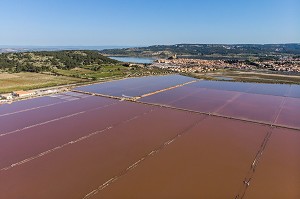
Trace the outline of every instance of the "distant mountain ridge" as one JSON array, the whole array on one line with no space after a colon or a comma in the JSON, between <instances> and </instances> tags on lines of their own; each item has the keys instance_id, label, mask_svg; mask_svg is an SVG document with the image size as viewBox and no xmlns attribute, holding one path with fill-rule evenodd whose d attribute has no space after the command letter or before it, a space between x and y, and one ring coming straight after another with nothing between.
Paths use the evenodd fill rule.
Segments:
<instances>
[{"instance_id":1,"label":"distant mountain ridge","mask_svg":"<svg viewBox=\"0 0 300 199\"><path fill-rule=\"evenodd\" d=\"M164 45L156 45L145 47L132 48L114 49L109 49L101 50L100 52L105 55L114 56L143 56L147 57L150 56L165 57L170 56L176 54L179 56L194 56L217 55L223 56L234 55L264 55L282 55L287 54L296 55L300 55L300 44L296 43L289 44L186 44Z\"/></svg>"},{"instance_id":2,"label":"distant mountain ridge","mask_svg":"<svg viewBox=\"0 0 300 199\"><path fill-rule=\"evenodd\" d=\"M47 51L53 51L72 50L96 50L113 49L128 48L133 46L23 46L5 45L0 45L0 53L20 52L28 52Z\"/></svg>"}]
</instances>

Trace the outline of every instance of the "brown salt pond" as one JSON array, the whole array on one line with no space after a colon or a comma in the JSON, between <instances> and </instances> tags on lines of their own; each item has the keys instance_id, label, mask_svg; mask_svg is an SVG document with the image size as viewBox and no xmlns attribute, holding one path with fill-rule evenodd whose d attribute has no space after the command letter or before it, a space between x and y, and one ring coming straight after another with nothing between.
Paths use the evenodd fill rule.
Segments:
<instances>
[{"instance_id":1,"label":"brown salt pond","mask_svg":"<svg viewBox=\"0 0 300 199\"><path fill-rule=\"evenodd\" d=\"M54 105L60 103L65 102L65 100L60 99L47 96L45 97L41 97L35 98L28 100L24 100L15 102L11 104L6 104L0 105L0 118L2 118L4 116L18 112L34 109L41 107Z\"/></svg>"},{"instance_id":2,"label":"brown salt pond","mask_svg":"<svg viewBox=\"0 0 300 199\"><path fill-rule=\"evenodd\" d=\"M252 83L234 82L214 81L201 81L188 85L189 87L198 88L205 88L221 90L226 91L230 91L243 92L257 94L271 95L278 96L284 96L288 95L296 97L296 96L300 97L300 86L296 85L280 84L274 84ZM293 91L290 91L290 87L291 89Z\"/></svg>"},{"instance_id":3,"label":"brown salt pond","mask_svg":"<svg viewBox=\"0 0 300 199\"><path fill-rule=\"evenodd\" d=\"M269 141L264 153L259 166L257 169L249 187L245 195L245 199L261 198L284 199L282 198L296 199L300 199L300 132L292 130L278 128L278 129L273 130L273 133Z\"/></svg>"},{"instance_id":4,"label":"brown salt pond","mask_svg":"<svg viewBox=\"0 0 300 199\"><path fill-rule=\"evenodd\" d=\"M140 99L141 102L160 104L166 105L178 108L186 109L196 111L210 113L214 112L219 109L225 105L241 93L237 92L231 91L225 91L212 89L202 88L193 88L186 86L181 87L163 92Z\"/></svg>"},{"instance_id":5,"label":"brown salt pond","mask_svg":"<svg viewBox=\"0 0 300 199\"><path fill-rule=\"evenodd\" d=\"M83 198L84 196L112 178L121 174L129 167L154 150L161 147L167 141L174 138L179 134L187 130L194 124L203 118L203 116L186 112L181 112L168 109L159 109L139 117L134 118L121 125L112 128L74 144L40 157L27 163L0 172L0 198L8 198L12 199L27 198L33 199L38 198L50 199L57 198Z\"/></svg>"},{"instance_id":6,"label":"brown salt pond","mask_svg":"<svg viewBox=\"0 0 300 199\"><path fill-rule=\"evenodd\" d=\"M187 97L196 93L198 93L201 88L199 88L197 89L186 86L183 86L179 87L155 94L139 99L139 101L149 103L159 104L166 105L170 105L170 103L174 102Z\"/></svg>"},{"instance_id":7,"label":"brown salt pond","mask_svg":"<svg viewBox=\"0 0 300 199\"><path fill-rule=\"evenodd\" d=\"M299 131L286 128L270 127L271 124L280 125L300 129L300 87L296 85L274 85L230 82L201 81L190 83L195 79L177 75L135 78L81 87L78 90L118 96L138 96L188 82L188 84L139 99L147 104L117 100L72 92L61 93L47 97L42 97L0 106L0 198L8 199L99 198L161 199L176 198L235 198L245 186L244 180L251 176L250 186L246 190L245 198L299 198L300 176ZM150 103L170 106L175 108L169 108L151 105ZM258 161L254 173L250 166ZM231 117L247 120L247 121L236 120ZM262 122L270 124L262 126ZM262 154L259 160L257 154ZM206 112L201 114L195 112Z\"/></svg>"},{"instance_id":8,"label":"brown salt pond","mask_svg":"<svg viewBox=\"0 0 300 199\"><path fill-rule=\"evenodd\" d=\"M131 199L146 199L187 198L191 199L196 198L234 198L242 183L269 128L265 126L220 118L213 117L209 117L177 139L166 148L151 156L134 169L125 174L90 198L116 199L114 198Z\"/></svg>"},{"instance_id":9,"label":"brown salt pond","mask_svg":"<svg viewBox=\"0 0 300 199\"><path fill-rule=\"evenodd\" d=\"M191 110L208 113L213 113L225 106L240 95L240 93L231 91L225 91L209 89L198 89L198 92L187 96L187 97L183 98L179 98L179 99L170 103L170 105L176 107Z\"/></svg>"},{"instance_id":10,"label":"brown salt pond","mask_svg":"<svg viewBox=\"0 0 300 199\"><path fill-rule=\"evenodd\" d=\"M235 99L230 102L217 112L217 113L222 115L251 120L273 123L280 109L280 107L284 100L284 97L279 96L265 95L255 94L243 93Z\"/></svg>"},{"instance_id":11,"label":"brown salt pond","mask_svg":"<svg viewBox=\"0 0 300 199\"><path fill-rule=\"evenodd\" d=\"M107 98L94 97L90 96L89 97L81 99L70 101L66 101L66 102L44 107L37 108L25 111L19 112L1 117L0 124L1 128L0 129L0 135L6 134L14 131L42 123L49 122L47 121L59 119L63 117L68 117L73 114L78 114L78 113L108 105L116 102L112 100ZM32 100L27 100L30 101Z\"/></svg>"},{"instance_id":12,"label":"brown salt pond","mask_svg":"<svg viewBox=\"0 0 300 199\"><path fill-rule=\"evenodd\" d=\"M98 131L104 130L109 127L122 124L122 122L138 116L151 110L155 110L156 107L147 106L126 102L119 102L119 103L109 106L85 112L85 113L66 118L53 122L31 128L25 129L13 134L1 137L0 138L0 169L4 168L32 157L34 157L44 152L78 139Z\"/></svg>"},{"instance_id":13,"label":"brown salt pond","mask_svg":"<svg viewBox=\"0 0 300 199\"><path fill-rule=\"evenodd\" d=\"M138 101L149 103L159 104L188 110L202 112L240 119L273 124L288 126L294 128L299 128L300 122L299 112L300 101L296 97L298 90L298 85L281 85L259 84L228 82L204 81L193 83L142 98Z\"/></svg>"}]
</instances>

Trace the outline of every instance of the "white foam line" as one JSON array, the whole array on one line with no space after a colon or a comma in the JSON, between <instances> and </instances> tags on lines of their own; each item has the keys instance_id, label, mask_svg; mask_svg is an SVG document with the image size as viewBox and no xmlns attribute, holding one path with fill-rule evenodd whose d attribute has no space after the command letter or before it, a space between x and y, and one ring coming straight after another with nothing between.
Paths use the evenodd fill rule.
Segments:
<instances>
[{"instance_id":1,"label":"white foam line","mask_svg":"<svg viewBox=\"0 0 300 199\"><path fill-rule=\"evenodd\" d=\"M255 171L257 167L258 167L264 151L271 137L273 132L272 128L268 131L264 138L262 143L259 148L257 153L251 165L250 169L246 175L245 179L239 190L237 196L236 194L235 199L243 199L250 184L249 184L251 179L252 179L255 174Z\"/></svg>"},{"instance_id":2,"label":"white foam line","mask_svg":"<svg viewBox=\"0 0 300 199\"><path fill-rule=\"evenodd\" d=\"M132 170L140 165L140 164L151 156L152 156L158 153L173 142L180 137L186 132L192 128L205 119L205 118L196 122L178 134L173 138L165 142L159 147L155 150L153 150L137 161L125 169L122 173L117 176L114 177L107 181L103 184L89 193L85 195L86 196L82 199L88 199L92 197L105 188L111 184L116 180L121 177L125 175L131 170ZM114 180L111 180L112 179Z\"/></svg>"},{"instance_id":3,"label":"white foam line","mask_svg":"<svg viewBox=\"0 0 300 199\"><path fill-rule=\"evenodd\" d=\"M71 101L80 100L80 98L72 97L66 99L64 100Z\"/></svg>"},{"instance_id":4,"label":"white foam line","mask_svg":"<svg viewBox=\"0 0 300 199\"><path fill-rule=\"evenodd\" d=\"M93 195L97 194L99 192L96 190L94 190L86 195L85 196L84 198L88 198Z\"/></svg>"},{"instance_id":5,"label":"white foam line","mask_svg":"<svg viewBox=\"0 0 300 199\"><path fill-rule=\"evenodd\" d=\"M115 181L120 177L124 175L129 171L135 169L137 167L145 160L149 157L152 156L157 153L161 150L166 146L173 142L168 141L164 143L159 149L155 150L152 151L143 157L126 168L125 172L124 172L118 176L116 176L107 181L101 185L100 186L89 193L85 195L86 196L82 199L88 199L92 197L105 188L111 184ZM171 139L174 140L176 139ZM169 144L166 144L167 143Z\"/></svg>"},{"instance_id":6,"label":"white foam line","mask_svg":"<svg viewBox=\"0 0 300 199\"><path fill-rule=\"evenodd\" d=\"M129 120L126 121L129 122L136 119L138 116L136 116L134 117Z\"/></svg>"},{"instance_id":7,"label":"white foam line","mask_svg":"<svg viewBox=\"0 0 300 199\"><path fill-rule=\"evenodd\" d=\"M154 150L150 152L149 155L154 155L157 151Z\"/></svg>"},{"instance_id":8,"label":"white foam line","mask_svg":"<svg viewBox=\"0 0 300 199\"><path fill-rule=\"evenodd\" d=\"M286 102L286 99L288 98L284 97L279 107L280 107L278 113L277 111L277 115L275 115L275 118L273 124L276 124L281 113L283 109Z\"/></svg>"},{"instance_id":9,"label":"white foam line","mask_svg":"<svg viewBox=\"0 0 300 199\"><path fill-rule=\"evenodd\" d=\"M127 120L119 123L113 126L111 126L104 128L104 129L93 132L85 136L79 138L75 140L70 141L66 143L56 147L43 152L35 156L33 156L23 160L16 163L14 163L7 167L0 169L0 171L6 171L14 167L19 166L41 157L58 150L73 144L75 144L79 142L87 139L100 133L102 133L108 130L125 123L130 120L131 122L132 120L132 118L131 118ZM153 111L153 109L151 109L151 110L142 114L138 117L135 116L136 119L140 117Z\"/></svg>"},{"instance_id":10,"label":"white foam line","mask_svg":"<svg viewBox=\"0 0 300 199\"><path fill-rule=\"evenodd\" d=\"M85 195L83 199L87 199L95 195L100 191L107 187L112 183L117 180L120 176L116 176L112 178L105 182L96 189L95 189L89 193ZM135 168L149 156L153 151L152 152L148 154L144 157L143 157L128 167L126 168L126 172L130 170L133 170Z\"/></svg>"},{"instance_id":11,"label":"white foam line","mask_svg":"<svg viewBox=\"0 0 300 199\"><path fill-rule=\"evenodd\" d=\"M102 109L113 105L116 104L118 104L116 103L118 102L114 103L99 107L92 109L90 109L88 110L75 113L65 116L64 116L50 120L49 120L45 122L40 123L32 125L19 129L9 132L0 134L0 137L10 135L21 131L24 130L32 128L54 122L64 119L68 118L85 113L91 111Z\"/></svg>"}]
</instances>

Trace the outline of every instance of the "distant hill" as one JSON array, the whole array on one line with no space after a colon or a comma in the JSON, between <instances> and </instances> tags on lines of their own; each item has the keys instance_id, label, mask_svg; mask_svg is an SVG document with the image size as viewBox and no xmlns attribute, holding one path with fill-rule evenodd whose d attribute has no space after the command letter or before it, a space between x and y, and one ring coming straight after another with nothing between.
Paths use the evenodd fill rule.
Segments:
<instances>
[{"instance_id":1,"label":"distant hill","mask_svg":"<svg viewBox=\"0 0 300 199\"><path fill-rule=\"evenodd\" d=\"M80 67L88 65L92 65L115 64L119 62L109 58L102 55L97 51L79 50L67 50L65 51L52 51L30 52L8 53L4 53L0 54L0 69L5 70L9 70L13 72L18 72L22 71L33 72L49 71L54 68L63 69L71 69L76 67Z\"/></svg>"},{"instance_id":2,"label":"distant hill","mask_svg":"<svg viewBox=\"0 0 300 199\"><path fill-rule=\"evenodd\" d=\"M0 53L20 52L28 52L47 51L54 51L73 50L96 50L113 49L128 48L133 46L16 46L0 45Z\"/></svg>"},{"instance_id":3,"label":"distant hill","mask_svg":"<svg viewBox=\"0 0 300 199\"><path fill-rule=\"evenodd\" d=\"M161 57L167 57L176 54L179 56L193 56L197 57L206 56L213 56L211 55L219 56L242 55L249 56L254 55L254 56L277 55L283 55L287 54L294 55L300 55L300 44L234 44L230 45L224 44L177 44L175 45L157 45L146 47L133 48L113 49L108 49L100 51L102 54L112 56L139 56L154 57L152 56Z\"/></svg>"}]
</instances>

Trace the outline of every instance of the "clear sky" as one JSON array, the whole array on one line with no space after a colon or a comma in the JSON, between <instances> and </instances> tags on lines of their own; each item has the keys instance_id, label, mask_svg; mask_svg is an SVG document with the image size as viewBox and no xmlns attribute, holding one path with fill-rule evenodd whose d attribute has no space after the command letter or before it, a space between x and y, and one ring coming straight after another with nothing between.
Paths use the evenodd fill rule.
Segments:
<instances>
[{"instance_id":1,"label":"clear sky","mask_svg":"<svg viewBox=\"0 0 300 199\"><path fill-rule=\"evenodd\" d=\"M111 45L124 46L185 43L300 43L300 0L0 0L0 45L23 45L62 46L69 45L73 46L80 45L90 46Z\"/></svg>"}]
</instances>

